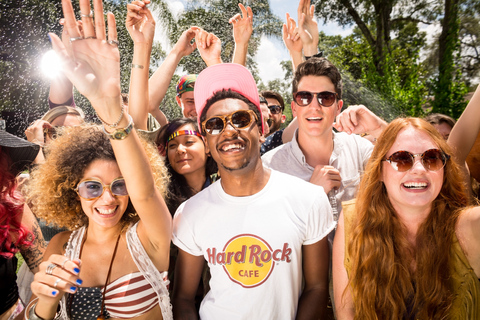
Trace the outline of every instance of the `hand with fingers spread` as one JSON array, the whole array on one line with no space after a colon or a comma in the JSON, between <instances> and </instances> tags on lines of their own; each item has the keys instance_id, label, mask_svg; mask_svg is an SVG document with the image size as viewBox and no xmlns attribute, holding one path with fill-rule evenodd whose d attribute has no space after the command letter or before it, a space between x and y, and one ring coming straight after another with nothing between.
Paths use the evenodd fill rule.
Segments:
<instances>
[{"instance_id":1,"label":"hand with fingers spread","mask_svg":"<svg viewBox=\"0 0 480 320\"><path fill-rule=\"evenodd\" d=\"M50 33L53 48L62 60L62 70L78 90L90 100L100 117L110 122L114 122L121 110L111 110L106 105L113 101L120 105L120 61L115 20L113 13L107 13L108 25L108 41L106 37L105 24L103 17L103 6L100 0L95 0L94 16L101 19L95 19L90 14L90 2L85 0L80 1L83 31L83 37L76 21L71 1L63 0L62 3L65 21L64 25L70 38L69 43L65 46L56 34Z\"/></svg>"},{"instance_id":2,"label":"hand with fingers spread","mask_svg":"<svg viewBox=\"0 0 480 320\"><path fill-rule=\"evenodd\" d=\"M314 5L310 5L310 0L300 0L297 12L298 14L298 29L299 35L303 44L304 56L312 56L317 54L319 37L318 26L317 22L314 19Z\"/></svg>"},{"instance_id":3,"label":"hand with fingers spread","mask_svg":"<svg viewBox=\"0 0 480 320\"><path fill-rule=\"evenodd\" d=\"M377 116L363 105L354 105L350 106L336 117L336 122L333 127L339 131L343 131L349 134L356 134L367 133L377 138L383 130L388 124L383 120Z\"/></svg>"},{"instance_id":4,"label":"hand with fingers spread","mask_svg":"<svg viewBox=\"0 0 480 320\"><path fill-rule=\"evenodd\" d=\"M248 51L248 44L253 31L253 13L250 7L245 8L240 2L238 5L241 11L241 14L239 13L229 19L229 23L233 25L233 34L235 45L235 47L233 59L232 63L237 63L246 66L246 59Z\"/></svg>"},{"instance_id":5,"label":"hand with fingers spread","mask_svg":"<svg viewBox=\"0 0 480 320\"><path fill-rule=\"evenodd\" d=\"M195 41L197 44L197 48L199 51L202 58L209 67L216 64L222 63L221 56L221 42L219 38L214 34L206 31L198 27L194 27L196 32Z\"/></svg>"},{"instance_id":6,"label":"hand with fingers spread","mask_svg":"<svg viewBox=\"0 0 480 320\"><path fill-rule=\"evenodd\" d=\"M150 10L147 6L150 2L150 0L146 0L142 1L138 0L127 4L127 12L126 27L134 43L145 43L151 45L153 41L155 30L155 21Z\"/></svg>"},{"instance_id":7,"label":"hand with fingers spread","mask_svg":"<svg viewBox=\"0 0 480 320\"><path fill-rule=\"evenodd\" d=\"M65 293L75 293L77 289L83 282L79 277L81 262L80 260L71 260L62 255L56 254L52 254L49 259L41 263L39 267L39 271L35 274L34 279L31 285L32 293L39 299L36 305L32 307L37 315L37 309L41 309L39 313L45 314L45 311L51 314L51 318L55 315L58 303Z\"/></svg>"},{"instance_id":8,"label":"hand with fingers spread","mask_svg":"<svg viewBox=\"0 0 480 320\"><path fill-rule=\"evenodd\" d=\"M327 194L333 189L339 188L341 185L341 177L339 171L332 166L317 165L314 169L314 171L311 177L309 182L323 187L325 192Z\"/></svg>"},{"instance_id":9,"label":"hand with fingers spread","mask_svg":"<svg viewBox=\"0 0 480 320\"><path fill-rule=\"evenodd\" d=\"M303 61L302 51L303 47L303 44L299 36L298 31L295 20L291 17L290 17L289 13L286 13L286 23L283 24L282 31L282 37L285 44L290 54L292 61L294 71L298 65Z\"/></svg>"}]
</instances>

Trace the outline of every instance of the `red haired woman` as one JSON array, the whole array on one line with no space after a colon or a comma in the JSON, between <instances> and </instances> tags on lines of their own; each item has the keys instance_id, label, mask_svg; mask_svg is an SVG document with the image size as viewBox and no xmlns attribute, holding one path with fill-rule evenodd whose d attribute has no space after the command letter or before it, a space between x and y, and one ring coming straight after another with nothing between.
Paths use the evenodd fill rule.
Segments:
<instances>
[{"instance_id":1,"label":"red haired woman","mask_svg":"<svg viewBox=\"0 0 480 320\"><path fill-rule=\"evenodd\" d=\"M36 272L43 256L46 246L38 224L32 213L28 210L24 212L24 202L16 187L16 175L25 164L32 162L38 152L38 146L16 137L4 131L0 131L0 249L0 293L0 320L12 319L23 310L23 305L19 298L19 294L16 279L17 262L16 253L20 252L31 271Z\"/></svg>"},{"instance_id":2,"label":"red haired woman","mask_svg":"<svg viewBox=\"0 0 480 320\"><path fill-rule=\"evenodd\" d=\"M420 118L395 119L383 132L377 142L361 182L356 202L346 204L338 226L333 249L333 274L336 310L338 319L480 319L480 240L480 207L466 208L468 200L462 174L458 165L452 158L452 151L434 127Z\"/></svg>"}]
</instances>

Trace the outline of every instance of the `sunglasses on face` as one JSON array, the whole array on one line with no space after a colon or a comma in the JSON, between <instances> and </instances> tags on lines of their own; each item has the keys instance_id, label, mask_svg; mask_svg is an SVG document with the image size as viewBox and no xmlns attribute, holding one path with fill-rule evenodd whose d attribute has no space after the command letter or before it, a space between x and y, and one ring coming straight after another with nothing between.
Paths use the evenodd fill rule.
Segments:
<instances>
[{"instance_id":1,"label":"sunglasses on face","mask_svg":"<svg viewBox=\"0 0 480 320\"><path fill-rule=\"evenodd\" d=\"M312 102L315 95L316 95L318 103L324 107L329 107L334 104L338 96L337 93L326 91L316 93L307 91L301 91L294 94L294 101L300 106L308 106Z\"/></svg>"},{"instance_id":2,"label":"sunglasses on face","mask_svg":"<svg viewBox=\"0 0 480 320\"><path fill-rule=\"evenodd\" d=\"M211 135L217 135L222 133L226 127L229 122L232 126L237 129L243 129L249 127L254 121L258 121L257 116L253 110L240 110L242 111L237 111L228 115L222 116L215 116L208 119L203 122L202 125L203 130Z\"/></svg>"},{"instance_id":3,"label":"sunglasses on face","mask_svg":"<svg viewBox=\"0 0 480 320\"><path fill-rule=\"evenodd\" d=\"M112 195L117 196L124 196L128 195L124 178L118 178L112 181L111 185L104 185L100 180L93 178L88 178L80 181L75 190L80 197L86 200L94 200L102 196L105 191L105 189L109 189Z\"/></svg>"},{"instance_id":4,"label":"sunglasses on face","mask_svg":"<svg viewBox=\"0 0 480 320\"><path fill-rule=\"evenodd\" d=\"M269 109L272 115L274 114L278 114L282 112L282 109L280 105L272 105L267 107L269 108Z\"/></svg>"},{"instance_id":5,"label":"sunglasses on face","mask_svg":"<svg viewBox=\"0 0 480 320\"><path fill-rule=\"evenodd\" d=\"M445 166L446 162L450 157L438 149L430 149L421 154L413 154L407 151L398 151L394 153L389 157L383 160L389 162L394 169L400 172L405 172L409 170L414 166L415 162L415 157L420 156L421 158L421 162L425 169L432 171L437 171L441 169Z\"/></svg>"}]
</instances>

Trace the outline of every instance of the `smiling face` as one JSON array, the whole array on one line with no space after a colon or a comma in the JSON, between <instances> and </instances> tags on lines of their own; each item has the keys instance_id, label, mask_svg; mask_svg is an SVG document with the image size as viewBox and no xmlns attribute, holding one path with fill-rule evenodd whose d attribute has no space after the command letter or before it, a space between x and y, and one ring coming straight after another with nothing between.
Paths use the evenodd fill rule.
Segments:
<instances>
[{"instance_id":1,"label":"smiling face","mask_svg":"<svg viewBox=\"0 0 480 320\"><path fill-rule=\"evenodd\" d=\"M99 198L92 200L87 200L79 197L83 211L87 216L89 220L89 225L95 224L104 228L108 228L116 226L121 219L127 208L129 199L128 195L126 196L113 196L108 187ZM116 161L96 159L87 167L81 180L89 178L95 178L101 181L105 185L110 185L112 181L122 176Z\"/></svg>"},{"instance_id":2,"label":"smiling face","mask_svg":"<svg viewBox=\"0 0 480 320\"><path fill-rule=\"evenodd\" d=\"M281 124L285 122L286 117L283 113L283 110L282 112L275 114L271 114L270 117L273 121L272 126L271 124L270 130L272 133L280 129ZM273 98L266 98L269 107L270 106L280 106L280 102Z\"/></svg>"},{"instance_id":3,"label":"smiling face","mask_svg":"<svg viewBox=\"0 0 480 320\"><path fill-rule=\"evenodd\" d=\"M261 165L260 154L260 145L264 140L256 121L252 121L250 125L243 129L235 128L228 122L223 132L217 135L206 134L207 152L210 152L213 158L217 163L221 174L226 171L226 173L237 172L242 172L252 170L259 164ZM230 98L218 101L212 104L206 113L206 120L214 116L225 116L240 110L249 110L248 105L243 101L236 99Z\"/></svg>"},{"instance_id":4,"label":"smiling face","mask_svg":"<svg viewBox=\"0 0 480 320\"><path fill-rule=\"evenodd\" d=\"M193 135L180 135L168 142L167 149L167 154L169 163L174 171L182 175L186 175L200 171L204 172L207 159L207 156L205 150L205 145L203 141L200 137ZM186 130L196 131L195 129L191 124L187 124L178 128L177 131Z\"/></svg>"},{"instance_id":5,"label":"smiling face","mask_svg":"<svg viewBox=\"0 0 480 320\"><path fill-rule=\"evenodd\" d=\"M176 100L179 106L181 107L183 116L187 118L193 118L197 117L196 109L195 108L194 95L194 91L188 91L183 93L180 97L176 95Z\"/></svg>"},{"instance_id":6,"label":"smiling face","mask_svg":"<svg viewBox=\"0 0 480 320\"><path fill-rule=\"evenodd\" d=\"M331 132L335 118L339 113L343 105L343 100L338 100L329 107L324 107L318 103L316 95L308 106L300 106L293 100L291 105L292 111L298 120L299 130L302 134L309 136L322 136ZM298 88L297 92L304 91L314 92L316 93L326 91L335 92L335 87L332 81L326 76L316 76L310 75L302 77L298 84Z\"/></svg>"},{"instance_id":7,"label":"smiling face","mask_svg":"<svg viewBox=\"0 0 480 320\"><path fill-rule=\"evenodd\" d=\"M430 211L431 205L440 192L443 184L444 168L437 171L428 171L422 164L420 157L415 157L415 162L413 167L409 170L405 172L397 172L388 161L383 161L382 180L386 188L389 199L397 213L417 211L424 211L426 216ZM398 151L407 151L413 154L421 154L429 149L438 149L438 147L427 133L414 128L411 125L400 131L393 145L385 156L388 157Z\"/></svg>"}]
</instances>

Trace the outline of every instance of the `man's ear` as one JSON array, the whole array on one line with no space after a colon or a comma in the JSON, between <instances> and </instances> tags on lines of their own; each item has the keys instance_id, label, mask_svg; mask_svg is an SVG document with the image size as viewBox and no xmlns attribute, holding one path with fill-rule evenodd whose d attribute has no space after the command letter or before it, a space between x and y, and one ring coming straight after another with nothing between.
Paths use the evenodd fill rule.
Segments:
<instances>
[{"instance_id":1,"label":"man's ear","mask_svg":"<svg viewBox=\"0 0 480 320\"><path fill-rule=\"evenodd\" d=\"M206 154L210 154L210 148L207 140L205 136L204 140L205 144L205 152Z\"/></svg>"},{"instance_id":2,"label":"man's ear","mask_svg":"<svg viewBox=\"0 0 480 320\"><path fill-rule=\"evenodd\" d=\"M337 115L339 115L340 114L343 107L343 100L338 100L337 106L338 105L336 116Z\"/></svg>"},{"instance_id":3,"label":"man's ear","mask_svg":"<svg viewBox=\"0 0 480 320\"><path fill-rule=\"evenodd\" d=\"M263 132L262 134L262 130L261 126L257 127L259 128L259 140L260 144L263 144L265 141L265 137Z\"/></svg>"},{"instance_id":4,"label":"man's ear","mask_svg":"<svg viewBox=\"0 0 480 320\"><path fill-rule=\"evenodd\" d=\"M297 106L295 102L293 100L291 103L292 114L294 119L297 115L296 114L296 110Z\"/></svg>"},{"instance_id":5,"label":"man's ear","mask_svg":"<svg viewBox=\"0 0 480 320\"><path fill-rule=\"evenodd\" d=\"M282 114L281 119L281 123L284 123L286 120L286 115Z\"/></svg>"},{"instance_id":6,"label":"man's ear","mask_svg":"<svg viewBox=\"0 0 480 320\"><path fill-rule=\"evenodd\" d=\"M176 101L179 107L182 108L182 102L179 96L177 96L179 95L175 96Z\"/></svg>"}]
</instances>

